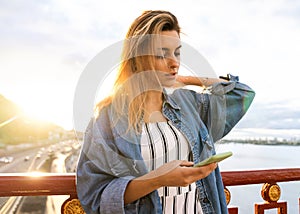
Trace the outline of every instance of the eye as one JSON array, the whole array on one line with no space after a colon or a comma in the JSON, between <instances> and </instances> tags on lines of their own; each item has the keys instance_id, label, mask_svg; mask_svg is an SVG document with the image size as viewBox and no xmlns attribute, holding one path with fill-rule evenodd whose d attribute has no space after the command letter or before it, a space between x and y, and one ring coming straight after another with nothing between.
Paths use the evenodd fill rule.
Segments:
<instances>
[{"instance_id":1,"label":"eye","mask_svg":"<svg viewBox=\"0 0 300 214\"><path fill-rule=\"evenodd\" d=\"M177 57L181 56L180 55L180 52L176 52L173 54Z\"/></svg>"},{"instance_id":2,"label":"eye","mask_svg":"<svg viewBox=\"0 0 300 214\"><path fill-rule=\"evenodd\" d=\"M158 59L166 59L168 57L169 53L169 51L164 49L163 47L161 50L160 48L155 57Z\"/></svg>"},{"instance_id":3,"label":"eye","mask_svg":"<svg viewBox=\"0 0 300 214\"><path fill-rule=\"evenodd\" d=\"M158 59L165 59L165 56L159 55L154 56Z\"/></svg>"}]
</instances>

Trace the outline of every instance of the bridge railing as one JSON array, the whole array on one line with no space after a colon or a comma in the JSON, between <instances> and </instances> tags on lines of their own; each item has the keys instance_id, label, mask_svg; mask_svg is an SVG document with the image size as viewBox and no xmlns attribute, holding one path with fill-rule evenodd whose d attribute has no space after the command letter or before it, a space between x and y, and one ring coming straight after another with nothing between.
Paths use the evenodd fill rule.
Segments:
<instances>
[{"instance_id":1,"label":"bridge railing","mask_svg":"<svg viewBox=\"0 0 300 214\"><path fill-rule=\"evenodd\" d=\"M62 203L61 208L61 213L84 213L77 198L75 178L75 173L47 173L39 174L17 173L0 173L0 197L21 196L42 196L65 195L69 195L69 198ZM250 171L230 171L222 172L222 176L225 189L224 188L228 205L230 202L231 194L227 187L232 186L240 186L254 184L262 184L261 194L266 203L255 204L255 213L260 214L264 213L264 210L271 209L277 209L278 213L287 214L287 202L278 202L280 196L281 190L277 182L285 182L300 181L300 168L289 168L287 169L252 170ZM234 214L238 213L238 207L229 207L229 213ZM294 199L299 201L299 214L300 212L300 198L298 199Z\"/></svg>"}]
</instances>

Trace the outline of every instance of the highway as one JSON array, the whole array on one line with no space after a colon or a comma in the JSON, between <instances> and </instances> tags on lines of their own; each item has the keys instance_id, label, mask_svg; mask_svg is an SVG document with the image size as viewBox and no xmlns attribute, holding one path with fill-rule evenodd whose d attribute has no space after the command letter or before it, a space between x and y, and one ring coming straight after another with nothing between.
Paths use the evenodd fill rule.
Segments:
<instances>
[{"instance_id":1,"label":"highway","mask_svg":"<svg viewBox=\"0 0 300 214\"><path fill-rule=\"evenodd\" d=\"M4 157L10 157L11 162L0 162L0 173L15 173L26 172L30 173L35 172L74 172L75 170L78 155L79 151L79 143L70 139L69 141L63 141L55 144L45 145L41 145L31 148L25 148L18 151L10 152L0 153L0 159ZM11 198L0 197L0 213L23 214L35 214L46 213L47 196L38 196L34 197L32 196L30 197L9 197Z\"/></svg>"}]
</instances>

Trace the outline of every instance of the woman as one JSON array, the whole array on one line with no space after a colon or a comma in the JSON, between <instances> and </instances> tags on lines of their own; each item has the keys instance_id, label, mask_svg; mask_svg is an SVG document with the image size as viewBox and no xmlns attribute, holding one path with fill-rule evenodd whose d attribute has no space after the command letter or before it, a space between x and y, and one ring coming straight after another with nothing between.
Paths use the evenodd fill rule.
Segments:
<instances>
[{"instance_id":1,"label":"woman","mask_svg":"<svg viewBox=\"0 0 300 214\"><path fill-rule=\"evenodd\" d=\"M97 114L91 121L87 128L77 170L77 192L82 205L87 213L218 213L227 213L227 209L221 176L216 162L202 167L191 167L195 163L215 154L214 143L227 134L246 112L254 97L254 92L247 86L238 82L236 78L229 76L228 80L213 78L179 76L178 71L180 64L180 28L174 15L166 11L146 11L133 22L126 36L123 49L122 60L114 86L113 94L99 103L97 107ZM166 89L179 85L196 85L208 88L210 93L197 93L191 90L179 88L168 94Z\"/></svg>"}]
</instances>

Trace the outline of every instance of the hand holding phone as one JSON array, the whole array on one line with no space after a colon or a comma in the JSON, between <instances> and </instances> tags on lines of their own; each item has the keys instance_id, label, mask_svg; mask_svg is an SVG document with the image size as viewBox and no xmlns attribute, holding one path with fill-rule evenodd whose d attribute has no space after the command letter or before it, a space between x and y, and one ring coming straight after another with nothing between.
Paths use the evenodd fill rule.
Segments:
<instances>
[{"instance_id":1,"label":"hand holding phone","mask_svg":"<svg viewBox=\"0 0 300 214\"><path fill-rule=\"evenodd\" d=\"M211 163L219 162L231 156L232 156L232 152L223 152L225 153L220 153L212 156L194 165L193 167L199 167L207 165Z\"/></svg>"}]
</instances>

